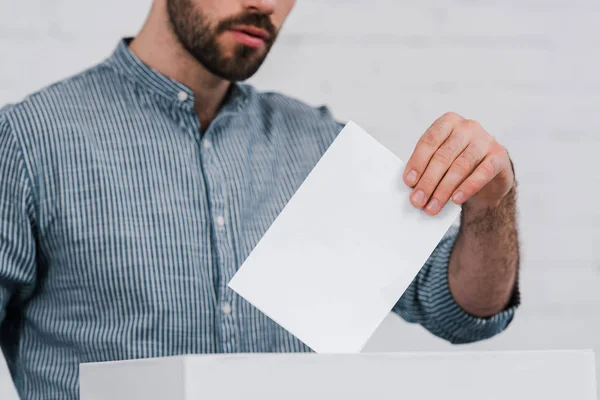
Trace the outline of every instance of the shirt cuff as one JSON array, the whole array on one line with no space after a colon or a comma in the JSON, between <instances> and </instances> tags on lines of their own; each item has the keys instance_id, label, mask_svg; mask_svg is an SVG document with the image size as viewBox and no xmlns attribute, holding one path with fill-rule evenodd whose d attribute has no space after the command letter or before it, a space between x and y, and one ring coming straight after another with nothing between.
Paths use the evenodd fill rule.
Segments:
<instances>
[{"instance_id":1,"label":"shirt cuff","mask_svg":"<svg viewBox=\"0 0 600 400\"><path fill-rule=\"evenodd\" d=\"M420 283L424 286L419 290L424 304L430 306L428 322L435 331L452 343L459 344L488 339L505 330L512 320L516 310L520 304L520 292L517 279L510 302L504 310L488 318L481 318L473 316L462 309L451 294L448 279L448 268L452 251L458 235L458 228L452 227L430 258L429 272L426 279Z\"/></svg>"}]
</instances>

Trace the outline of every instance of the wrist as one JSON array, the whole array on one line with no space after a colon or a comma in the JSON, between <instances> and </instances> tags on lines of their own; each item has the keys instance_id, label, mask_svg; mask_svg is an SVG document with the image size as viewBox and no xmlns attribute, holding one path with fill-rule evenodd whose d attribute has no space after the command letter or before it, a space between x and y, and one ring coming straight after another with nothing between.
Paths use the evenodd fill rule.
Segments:
<instances>
[{"instance_id":1,"label":"wrist","mask_svg":"<svg viewBox=\"0 0 600 400\"><path fill-rule=\"evenodd\" d=\"M503 225L504 222L509 223L514 220L516 212L516 184L514 184L507 194L496 203L492 205L488 202L482 202L475 199L462 205L461 224L465 226L482 223L496 225Z\"/></svg>"}]
</instances>

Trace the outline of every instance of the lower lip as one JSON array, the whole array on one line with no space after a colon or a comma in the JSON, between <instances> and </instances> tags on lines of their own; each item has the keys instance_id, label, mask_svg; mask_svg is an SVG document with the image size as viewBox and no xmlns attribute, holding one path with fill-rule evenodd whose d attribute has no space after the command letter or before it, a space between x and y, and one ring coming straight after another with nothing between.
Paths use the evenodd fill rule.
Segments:
<instances>
[{"instance_id":1,"label":"lower lip","mask_svg":"<svg viewBox=\"0 0 600 400\"><path fill-rule=\"evenodd\" d=\"M236 40L245 45L254 48L260 48L265 45L265 41L258 37L252 36L240 31L231 30L232 33L236 39Z\"/></svg>"}]
</instances>

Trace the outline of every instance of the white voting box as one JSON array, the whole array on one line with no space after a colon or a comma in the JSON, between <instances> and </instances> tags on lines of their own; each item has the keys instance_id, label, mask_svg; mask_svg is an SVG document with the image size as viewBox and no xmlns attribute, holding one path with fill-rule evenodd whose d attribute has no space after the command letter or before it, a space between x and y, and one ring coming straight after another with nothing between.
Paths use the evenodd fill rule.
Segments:
<instances>
[{"instance_id":1,"label":"white voting box","mask_svg":"<svg viewBox=\"0 0 600 400\"><path fill-rule=\"evenodd\" d=\"M307 354L286 354L200 355L106 363L82 364L80 370L81 400L185 400L210 399L233 400L257 399L264 400L328 400L333 399L356 400L373 399L454 400L529 400L533 399L556 400L596 400L595 360L593 351L538 351L534 352L491 352L327 355Z\"/></svg>"}]
</instances>

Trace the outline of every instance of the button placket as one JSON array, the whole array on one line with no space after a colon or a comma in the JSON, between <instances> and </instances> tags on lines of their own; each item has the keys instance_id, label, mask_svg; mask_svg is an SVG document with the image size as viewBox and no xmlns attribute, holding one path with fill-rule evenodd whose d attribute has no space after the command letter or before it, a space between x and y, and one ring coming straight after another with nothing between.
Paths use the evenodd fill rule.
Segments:
<instances>
[{"instance_id":1,"label":"button placket","mask_svg":"<svg viewBox=\"0 0 600 400\"><path fill-rule=\"evenodd\" d=\"M217 308L220 323L222 351L228 353L236 351L236 330L231 291L227 289L227 284L230 279L229 267L233 262L232 250L230 245L225 201L226 195L226 190L223 185L227 182L220 174L221 169L215 152L217 149L212 138L214 126L206 132L200 143L204 170L209 181L210 199L210 216L215 231L213 245L218 261L218 273L220 277L220 284L217 290L219 302Z\"/></svg>"},{"instance_id":2,"label":"button placket","mask_svg":"<svg viewBox=\"0 0 600 400\"><path fill-rule=\"evenodd\" d=\"M233 262L228 238L228 234L225 220L223 216L219 215L215 218L215 224L217 228L215 238L219 261L220 285L218 292L220 301L221 323L221 343L223 352L230 353L236 351L236 319L233 310L233 300L231 290L226 286L231 277L228 272L230 264ZM214 212L222 212L221 206L220 208Z\"/></svg>"},{"instance_id":3,"label":"button placket","mask_svg":"<svg viewBox=\"0 0 600 400\"><path fill-rule=\"evenodd\" d=\"M227 316L231 314L232 310L231 306L229 302L223 302L221 306L221 310L223 314Z\"/></svg>"}]
</instances>

